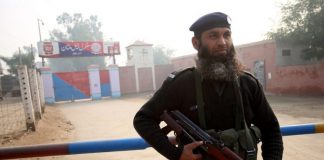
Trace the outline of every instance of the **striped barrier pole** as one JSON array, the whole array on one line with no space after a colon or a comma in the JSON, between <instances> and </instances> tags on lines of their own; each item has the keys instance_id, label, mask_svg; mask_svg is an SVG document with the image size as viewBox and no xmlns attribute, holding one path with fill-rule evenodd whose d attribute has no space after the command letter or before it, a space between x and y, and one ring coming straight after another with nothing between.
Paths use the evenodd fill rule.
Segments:
<instances>
[{"instance_id":1,"label":"striped barrier pole","mask_svg":"<svg viewBox=\"0 0 324 160\"><path fill-rule=\"evenodd\" d=\"M0 159L26 158L27 157L39 157L50 156L63 155L84 154L88 153L107 152L120 151L137 150L144 149L151 146L146 143L144 139L140 138L126 138L128 139L105 140L87 141L83 141L68 143L55 144L35 145L25 146L0 148Z\"/></svg>"},{"instance_id":2,"label":"striped barrier pole","mask_svg":"<svg viewBox=\"0 0 324 160\"><path fill-rule=\"evenodd\" d=\"M283 136L299 135L306 134L323 133L324 133L324 123L311 123L307 124L303 124L293 125L289 125L281 127L281 132Z\"/></svg>"},{"instance_id":3,"label":"striped barrier pole","mask_svg":"<svg viewBox=\"0 0 324 160\"><path fill-rule=\"evenodd\" d=\"M86 141L82 141L69 143L37 145L24 146L14 147L4 147L0 148L0 159L7 159L20 158L35 157L52 156L63 155L84 154L88 153L109 152L120 151L139 150L148 148L150 146L144 139L140 138L128 138L126 139L106 140ZM299 135L306 134L324 133L324 123L313 123L311 124L304 124L284 126L280 128L283 136ZM173 137L169 137L170 139Z\"/></svg>"}]
</instances>

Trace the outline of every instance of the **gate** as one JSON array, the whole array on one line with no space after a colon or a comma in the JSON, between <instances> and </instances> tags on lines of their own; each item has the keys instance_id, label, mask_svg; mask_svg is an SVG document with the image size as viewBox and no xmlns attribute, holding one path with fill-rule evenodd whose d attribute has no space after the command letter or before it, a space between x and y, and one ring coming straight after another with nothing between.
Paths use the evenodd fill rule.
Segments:
<instances>
[{"instance_id":1,"label":"gate","mask_svg":"<svg viewBox=\"0 0 324 160\"><path fill-rule=\"evenodd\" d=\"M110 78L107 70L100 70L99 75L100 73L100 79L101 91L101 95L102 97L106 97L111 96L111 91Z\"/></svg>"},{"instance_id":2,"label":"gate","mask_svg":"<svg viewBox=\"0 0 324 160\"><path fill-rule=\"evenodd\" d=\"M148 67L144 68L138 68L138 76L139 88L139 92L141 92L152 91L153 89L153 81L152 68Z\"/></svg>"},{"instance_id":3,"label":"gate","mask_svg":"<svg viewBox=\"0 0 324 160\"><path fill-rule=\"evenodd\" d=\"M264 61L262 60L257 60L259 61L255 61L254 64L254 74L257 79L258 79L261 84L262 84L263 88L266 88L265 80L265 76L264 71L265 73Z\"/></svg>"},{"instance_id":4,"label":"gate","mask_svg":"<svg viewBox=\"0 0 324 160\"><path fill-rule=\"evenodd\" d=\"M82 71L84 72L67 72L53 73L53 82L55 98L55 101L68 101L68 100L72 101L78 99L83 99L90 98L90 89L88 73L87 71Z\"/></svg>"}]
</instances>

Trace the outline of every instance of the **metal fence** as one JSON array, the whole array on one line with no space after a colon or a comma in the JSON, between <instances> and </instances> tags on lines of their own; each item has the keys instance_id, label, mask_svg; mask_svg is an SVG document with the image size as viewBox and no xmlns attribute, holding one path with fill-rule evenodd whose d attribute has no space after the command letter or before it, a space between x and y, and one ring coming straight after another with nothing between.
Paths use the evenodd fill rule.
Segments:
<instances>
[{"instance_id":1,"label":"metal fence","mask_svg":"<svg viewBox=\"0 0 324 160\"><path fill-rule=\"evenodd\" d=\"M26 120L23 107L20 89L18 77L14 75L9 73L8 70L4 70L4 71L0 76L0 136L10 134L17 132L22 131L26 129Z\"/></svg>"},{"instance_id":2,"label":"metal fence","mask_svg":"<svg viewBox=\"0 0 324 160\"><path fill-rule=\"evenodd\" d=\"M30 130L35 131L36 129L36 121L40 120L44 111L44 100L42 91L42 84L41 80L40 75L35 69L29 69L25 66L17 66L17 73L10 73L9 70L4 70L0 75L0 137L6 137L22 131Z\"/></svg>"},{"instance_id":3,"label":"metal fence","mask_svg":"<svg viewBox=\"0 0 324 160\"><path fill-rule=\"evenodd\" d=\"M5 103L1 102L0 105L0 136L3 135L10 134L21 131L26 130L26 123L23 106L22 103Z\"/></svg>"}]
</instances>

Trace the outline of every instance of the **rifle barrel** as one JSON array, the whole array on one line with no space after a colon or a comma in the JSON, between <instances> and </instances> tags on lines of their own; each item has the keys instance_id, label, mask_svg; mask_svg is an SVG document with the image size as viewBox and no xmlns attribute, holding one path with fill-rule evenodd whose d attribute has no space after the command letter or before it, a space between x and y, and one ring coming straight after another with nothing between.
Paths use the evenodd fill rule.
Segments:
<instances>
[{"instance_id":1,"label":"rifle barrel","mask_svg":"<svg viewBox=\"0 0 324 160\"><path fill-rule=\"evenodd\" d=\"M203 145L199 147L209 154L215 158L225 160L242 160L242 158L225 146L223 142L211 136L203 130L197 125L179 111L175 110L176 111L171 111L169 115L167 112L164 112L160 119L164 120L176 133L179 137L181 133L192 141L204 141Z\"/></svg>"},{"instance_id":2,"label":"rifle barrel","mask_svg":"<svg viewBox=\"0 0 324 160\"><path fill-rule=\"evenodd\" d=\"M177 111L171 111L172 116L176 116L174 117L187 129L195 135L201 140L206 142L215 144L216 145L220 148L222 148L224 146L223 143L213 137L212 137L204 131L198 126L185 116L180 112L176 110Z\"/></svg>"}]
</instances>

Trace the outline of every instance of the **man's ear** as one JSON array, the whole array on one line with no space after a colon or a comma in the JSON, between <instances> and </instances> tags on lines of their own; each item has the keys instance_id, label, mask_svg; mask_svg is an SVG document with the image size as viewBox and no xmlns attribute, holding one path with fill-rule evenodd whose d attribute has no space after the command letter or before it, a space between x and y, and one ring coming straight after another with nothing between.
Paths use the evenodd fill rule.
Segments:
<instances>
[{"instance_id":1,"label":"man's ear","mask_svg":"<svg viewBox=\"0 0 324 160\"><path fill-rule=\"evenodd\" d=\"M197 50L199 50L200 46L200 42L199 41L196 37L192 37L192 43L193 47Z\"/></svg>"}]
</instances>

